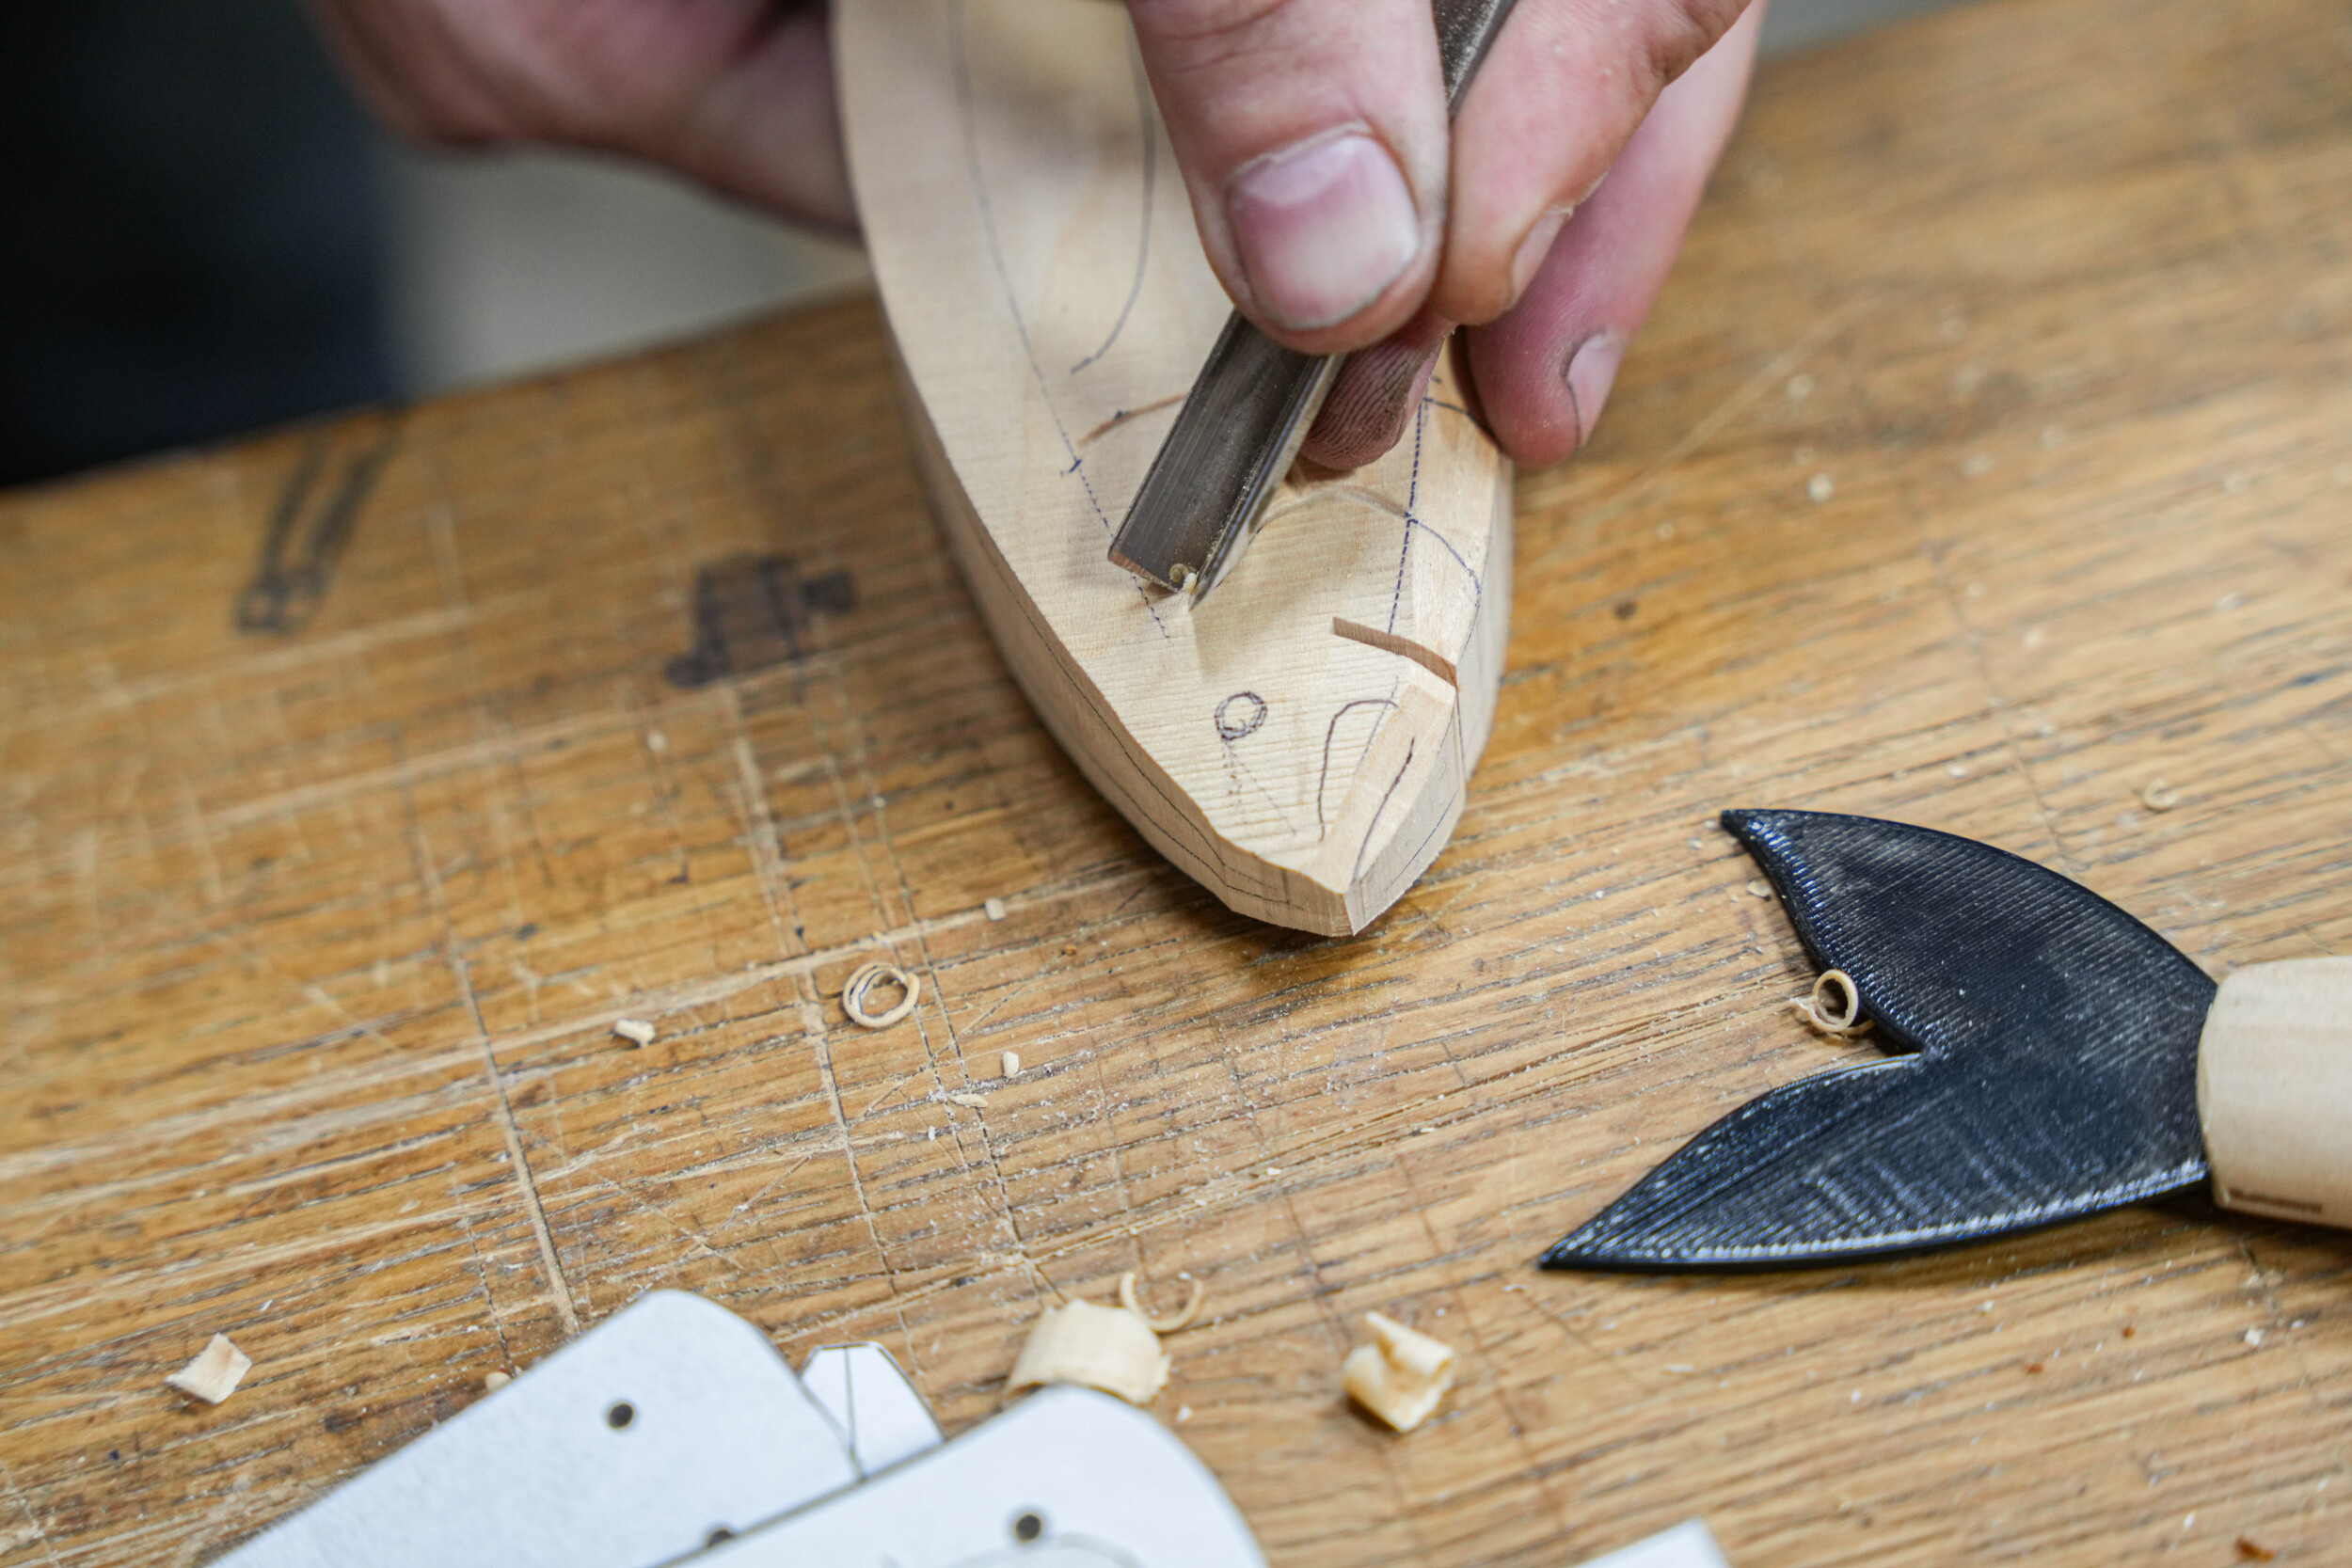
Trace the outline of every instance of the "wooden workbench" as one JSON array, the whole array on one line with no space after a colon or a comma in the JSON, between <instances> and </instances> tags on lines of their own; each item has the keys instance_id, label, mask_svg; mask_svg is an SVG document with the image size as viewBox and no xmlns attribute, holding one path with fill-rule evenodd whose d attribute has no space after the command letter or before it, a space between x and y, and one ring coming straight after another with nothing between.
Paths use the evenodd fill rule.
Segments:
<instances>
[{"instance_id":1,"label":"wooden workbench","mask_svg":"<svg viewBox=\"0 0 2352 1568\"><path fill-rule=\"evenodd\" d=\"M2333 0L1998 0L1772 68L1590 453L1522 481L1511 675L1458 837L1421 886L1361 939L1320 942L1234 918L1149 852L1058 755L1003 673L921 507L872 303L854 299L624 363L264 438L0 501L0 1558L71 1565L199 1561L401 1444L653 1286L704 1291L789 1348L881 1339L958 1430L987 1416L1040 1304L1192 1271L1212 1299L1156 1408L1224 1480L1277 1564L1565 1563L1701 1513L1738 1565L2234 1562L2239 1540L2312 1564L2352 1553L2352 1240L2171 1204L1917 1262L1741 1279L1547 1276L1532 1257L1740 1098L1868 1049L1814 1038L1783 1005L1810 976L1787 925L1711 817L1737 803L1852 809L1947 827L2040 858L2145 916L2209 968L2352 948L2352 13ZM1343 1405L1339 1363L1375 1307L1456 1342L1466 1374L1434 1426L1386 1436ZM872 956L921 975L916 1016L879 1034L842 1022L838 982ZM162 1380L220 1330L257 1362L228 1403L195 1406ZM608 1033L622 1013L660 1027L643 1051Z\"/></svg>"}]
</instances>

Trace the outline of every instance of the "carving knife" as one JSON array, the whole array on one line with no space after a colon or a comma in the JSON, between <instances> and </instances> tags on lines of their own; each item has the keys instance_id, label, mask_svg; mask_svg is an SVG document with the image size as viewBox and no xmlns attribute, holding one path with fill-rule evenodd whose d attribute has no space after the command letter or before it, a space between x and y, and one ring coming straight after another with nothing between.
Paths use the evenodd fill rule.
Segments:
<instances>
[{"instance_id":1,"label":"carving knife","mask_svg":"<svg viewBox=\"0 0 2352 1568\"><path fill-rule=\"evenodd\" d=\"M1283 348L1236 312L1226 323L1110 546L1109 561L1164 587L1199 600L1224 578L1245 550L1332 385L1344 356L1313 356ZM1434 14L1450 111L1455 111L1515 0L1435 0Z\"/></svg>"},{"instance_id":2,"label":"carving knife","mask_svg":"<svg viewBox=\"0 0 2352 1568\"><path fill-rule=\"evenodd\" d=\"M2352 1226L2352 957L2300 959L2240 967L2217 986L2154 930L2069 879L2013 854L1950 834L1867 817L1788 811L1728 811L1722 819L1767 872L1805 947L1825 969L1842 970L1889 1056L1776 1087L1720 1119L1543 1257L1545 1267L1644 1271L1781 1268L1829 1264L1985 1239L2206 1185L2222 1206L2272 1217Z\"/></svg>"}]
</instances>

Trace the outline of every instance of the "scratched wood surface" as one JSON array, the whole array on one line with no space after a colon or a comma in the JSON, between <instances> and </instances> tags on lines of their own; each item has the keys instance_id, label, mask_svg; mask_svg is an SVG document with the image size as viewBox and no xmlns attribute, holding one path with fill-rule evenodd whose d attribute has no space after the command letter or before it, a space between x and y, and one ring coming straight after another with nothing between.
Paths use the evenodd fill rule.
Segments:
<instances>
[{"instance_id":1,"label":"scratched wood surface","mask_svg":"<svg viewBox=\"0 0 2352 1568\"><path fill-rule=\"evenodd\" d=\"M2352 15L2322 0L2000 0L1772 69L1591 452L1522 481L1511 673L1457 838L1421 885L1360 939L1318 941L1226 914L1093 798L1014 693L922 513L872 305L855 300L618 365L267 438L0 501L0 1541L9 1562L198 1562L469 1403L490 1370L528 1363L652 1286L695 1289L760 1323L788 1349L878 1338L960 1430L986 1416L1040 1304L1191 1270L1212 1292L1156 1407L1226 1481L1277 1564L1565 1563L1702 1513L1739 1565L2123 1562L2344 1561L2352 1474L2348 1240L2176 1204L1921 1261L1736 1280L1545 1276L1532 1256L1735 1101L1863 1049L1810 1038L1781 1003L1809 978L1795 940L1710 816L1743 802L1864 810L1952 828L2039 857L2146 916L2210 969L2352 947ZM1455 1341L1466 1374L1435 1425L1384 1436L1341 1403L1339 1363L1373 1307ZM842 1023L838 981L871 956L920 973L923 1006L888 1033ZM227 1404L192 1407L162 1380L219 1330L256 1360ZM626 1012L660 1027L643 1051L606 1032Z\"/></svg>"}]
</instances>

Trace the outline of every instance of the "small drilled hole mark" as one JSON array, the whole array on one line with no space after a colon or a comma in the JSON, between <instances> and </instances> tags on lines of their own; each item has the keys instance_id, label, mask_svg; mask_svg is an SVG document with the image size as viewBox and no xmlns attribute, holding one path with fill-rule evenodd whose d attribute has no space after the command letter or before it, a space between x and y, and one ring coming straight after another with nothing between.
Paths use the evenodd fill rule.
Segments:
<instances>
[{"instance_id":1,"label":"small drilled hole mark","mask_svg":"<svg viewBox=\"0 0 2352 1568\"><path fill-rule=\"evenodd\" d=\"M1025 1544L1036 1542L1041 1537L1044 1529L1044 1520L1037 1512L1024 1512L1012 1521L1011 1533L1016 1541Z\"/></svg>"},{"instance_id":2,"label":"small drilled hole mark","mask_svg":"<svg viewBox=\"0 0 2352 1568\"><path fill-rule=\"evenodd\" d=\"M604 1416L609 1427L616 1431L625 1430L632 1424L637 1414L632 1403L624 1400L611 1404Z\"/></svg>"}]
</instances>

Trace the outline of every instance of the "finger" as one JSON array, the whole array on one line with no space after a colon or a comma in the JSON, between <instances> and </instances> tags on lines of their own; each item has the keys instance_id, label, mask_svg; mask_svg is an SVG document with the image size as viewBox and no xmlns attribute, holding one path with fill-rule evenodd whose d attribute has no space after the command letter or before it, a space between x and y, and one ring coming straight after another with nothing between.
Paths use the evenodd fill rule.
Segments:
<instances>
[{"instance_id":1,"label":"finger","mask_svg":"<svg viewBox=\"0 0 2352 1568\"><path fill-rule=\"evenodd\" d=\"M1518 303L1493 323L1470 330L1466 356L1491 431L1514 459L1532 466L1558 461L1589 440L1626 348L1661 288L1710 172L1736 121L1752 65L1762 9L1760 3L1663 94L1610 171L1607 180L1561 231Z\"/></svg>"},{"instance_id":2,"label":"finger","mask_svg":"<svg viewBox=\"0 0 2352 1568\"><path fill-rule=\"evenodd\" d=\"M1466 96L1453 129L1450 203L1445 256L1429 303L1458 321L1486 322L1507 309L1529 284L1567 215L1612 166L1661 92L1719 40L1740 14L1744 0L1519 0Z\"/></svg>"},{"instance_id":3,"label":"finger","mask_svg":"<svg viewBox=\"0 0 2352 1568\"><path fill-rule=\"evenodd\" d=\"M425 4L374 4L369 0L308 0L308 13L366 106L398 134L421 141L444 145L472 145L516 135L513 118L494 86L479 74L462 38L453 33L440 10Z\"/></svg>"},{"instance_id":4,"label":"finger","mask_svg":"<svg viewBox=\"0 0 2352 1568\"><path fill-rule=\"evenodd\" d=\"M1347 471L1375 460L1397 443L1424 393L1438 359L1455 324L1425 309L1398 332L1347 357L1298 454L1310 464L1330 471Z\"/></svg>"},{"instance_id":5,"label":"finger","mask_svg":"<svg viewBox=\"0 0 2352 1568\"><path fill-rule=\"evenodd\" d=\"M1281 342L1308 352L1331 353L1365 346L1399 328L1415 313L1436 272L1445 208L1447 116L1429 0L1129 0L1142 58L1174 149L1208 260L1240 309Z\"/></svg>"},{"instance_id":6,"label":"finger","mask_svg":"<svg viewBox=\"0 0 2352 1568\"><path fill-rule=\"evenodd\" d=\"M688 111L670 121L651 154L714 186L770 209L848 234L855 233L856 222L833 73L828 11L821 6L810 6L778 19L710 80Z\"/></svg>"},{"instance_id":7,"label":"finger","mask_svg":"<svg viewBox=\"0 0 2352 1568\"><path fill-rule=\"evenodd\" d=\"M372 108L403 134L449 146L534 141L597 148L660 162L773 211L847 231L855 226L834 94L825 6L816 0L311 0L312 14Z\"/></svg>"}]
</instances>

